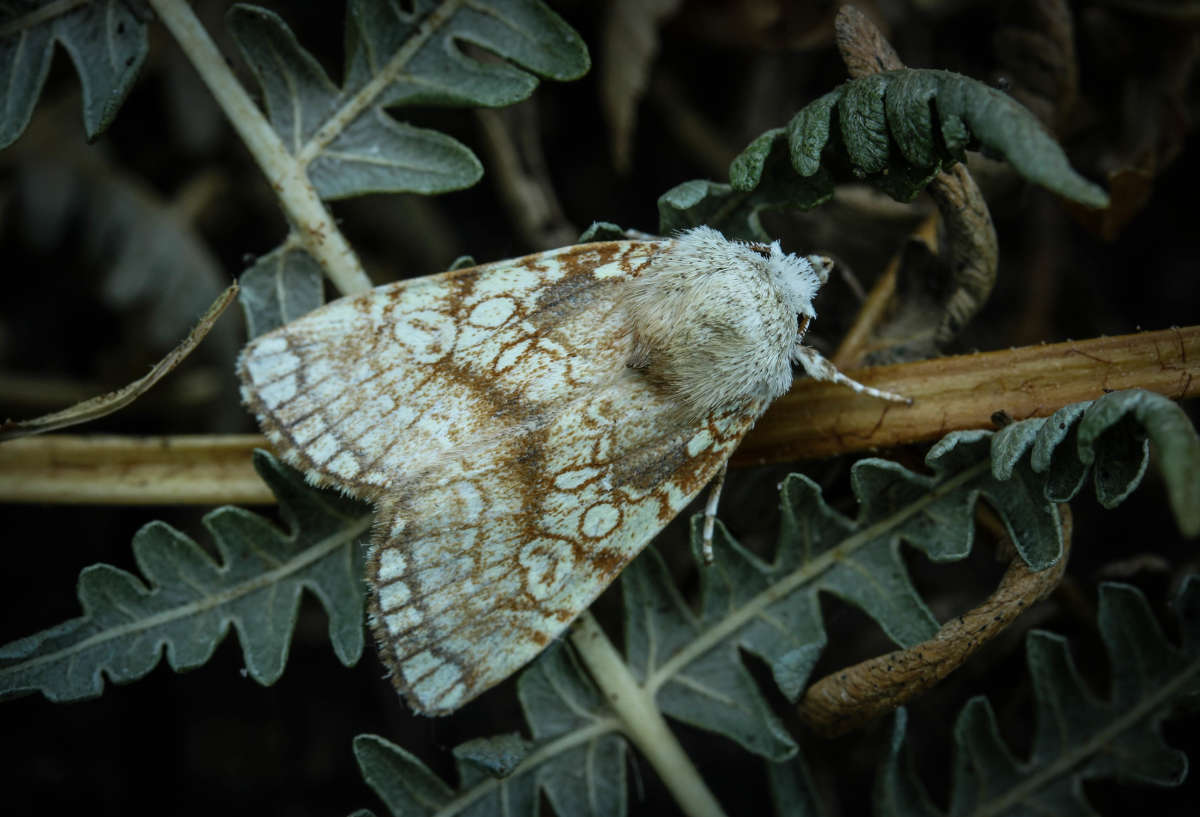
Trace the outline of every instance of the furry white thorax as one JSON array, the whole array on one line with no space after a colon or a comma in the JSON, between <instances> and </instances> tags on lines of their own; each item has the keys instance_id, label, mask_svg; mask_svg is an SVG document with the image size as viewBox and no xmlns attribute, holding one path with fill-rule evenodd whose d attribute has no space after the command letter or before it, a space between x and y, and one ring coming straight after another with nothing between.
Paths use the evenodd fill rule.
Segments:
<instances>
[{"instance_id":1,"label":"furry white thorax","mask_svg":"<svg viewBox=\"0 0 1200 817\"><path fill-rule=\"evenodd\" d=\"M816 314L811 302L828 275L832 262L820 256L801 257L782 252L777 241L768 247L727 240L713 228L699 227L680 234L655 255L649 267L630 284L623 298L635 342L627 365L644 370L647 376L673 392L686 416L697 420L712 411L744 407L752 401L761 401L763 407L788 390L792 381L792 363L808 323Z\"/></svg>"}]
</instances>

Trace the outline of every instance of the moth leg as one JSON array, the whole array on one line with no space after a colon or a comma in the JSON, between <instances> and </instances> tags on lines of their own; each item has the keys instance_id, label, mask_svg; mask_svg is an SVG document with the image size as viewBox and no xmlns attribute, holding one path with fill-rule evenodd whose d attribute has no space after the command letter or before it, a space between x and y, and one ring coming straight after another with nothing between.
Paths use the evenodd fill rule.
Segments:
<instances>
[{"instance_id":1,"label":"moth leg","mask_svg":"<svg viewBox=\"0 0 1200 817\"><path fill-rule=\"evenodd\" d=\"M912 405L913 399L874 388L853 380L837 369L832 363L813 348L797 344L793 349L791 355L792 360L800 365L810 377L816 380L839 383L850 388L855 392L869 395L880 399Z\"/></svg>"},{"instance_id":2,"label":"moth leg","mask_svg":"<svg viewBox=\"0 0 1200 817\"><path fill-rule=\"evenodd\" d=\"M712 546L713 535L717 508L727 469L727 463L723 463L710 485L706 502L702 539L702 555L703 561L706 566L713 564L715 558Z\"/></svg>"}]
</instances>

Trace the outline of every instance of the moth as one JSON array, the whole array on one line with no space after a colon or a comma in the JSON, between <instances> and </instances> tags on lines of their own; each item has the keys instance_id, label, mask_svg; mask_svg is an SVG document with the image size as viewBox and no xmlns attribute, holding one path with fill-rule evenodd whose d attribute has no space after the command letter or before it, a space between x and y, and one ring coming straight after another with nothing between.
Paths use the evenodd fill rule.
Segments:
<instances>
[{"instance_id":1,"label":"moth","mask_svg":"<svg viewBox=\"0 0 1200 817\"><path fill-rule=\"evenodd\" d=\"M832 267L825 257L789 255L774 245L735 243L702 226L664 240L597 242L387 285L338 300L248 343L238 363L243 396L275 449L315 485L331 485L376 505L376 520L367 562L370 622L393 682L415 712L448 714L516 671L562 633L644 546L708 484L712 484L705 529L708 554L717 495L728 457L769 404L791 386L794 362L814 378L836 381L881 399L904 400L850 380L802 340L816 314L812 302Z\"/></svg>"}]
</instances>

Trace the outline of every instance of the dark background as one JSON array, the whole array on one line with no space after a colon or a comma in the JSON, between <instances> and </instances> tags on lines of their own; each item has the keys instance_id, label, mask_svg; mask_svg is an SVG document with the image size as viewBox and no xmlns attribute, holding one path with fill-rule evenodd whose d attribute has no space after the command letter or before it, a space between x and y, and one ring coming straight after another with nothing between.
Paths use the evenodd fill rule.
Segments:
<instances>
[{"instance_id":1,"label":"dark background","mask_svg":"<svg viewBox=\"0 0 1200 817\"><path fill-rule=\"evenodd\" d=\"M61 50L29 133L0 156L0 246L5 268L0 318L0 416L29 417L134 380L181 337L213 295L253 257L277 246L286 227L267 185L162 28L156 25L144 74L110 130L89 147L79 126L78 80ZM995 163L972 164L990 203L1001 243L1000 276L992 301L951 353L1195 324L1198 306L1194 66L1197 45L1194 24L1091 3L1070 5L1079 84L1072 94L1061 87L1063 53L1042 47L1034 3L882 3L867 6L909 66L952 69L1010 90L1044 116L1081 172L1113 189L1116 217L1103 226L1077 217L1049 193L1029 188ZM5 812L344 814L361 805L385 812L358 773L350 747L354 735L370 731L399 743L453 781L449 749L465 739L523 728L510 681L449 719L414 718L398 701L371 646L357 668L343 669L329 647L323 610L306 598L284 677L268 689L243 676L240 648L231 636L204 667L178 676L162 664L147 677L88 702L57 706L36 695L0 705L0 780L6 784ZM565 228L605 220L653 233L658 195L688 178L724 178L722 168L748 141L846 78L832 39L832 3L690 2L666 26L632 141L632 166L617 173L599 101L606 4L553 3L590 45L595 70L577 83L543 83L516 123L534 123ZM1140 586L1175 638L1165 602L1197 562L1195 544L1181 541L1154 473L1118 511L1104 512L1088 496L1075 503L1076 541L1064 587L911 709L909 738L935 802L946 803L953 717L971 695L988 695L1016 758L1028 752L1033 707L1022 647L1024 631L1037 626L1067 635L1084 678L1104 697L1109 668L1094 622L1095 587L1106 577ZM371 196L332 205L375 281L434 273L463 253L484 262L537 251L498 192L480 124L471 111L416 109L397 117L449 132L476 151L489 171L473 189L437 197ZM0 644L79 615L73 586L82 567L99 561L134 571L129 541L141 524L163 518L210 548L199 509L3 505L0 510L7 545L0 583ZM87 431L141 434L252 431L254 425L237 404L232 361L244 334L233 308L197 353L134 407L90 426ZM830 250L869 285L930 205L920 199L912 207L842 204L770 222L790 251ZM190 236L210 257L191 273L167 266L145 292L114 282L114 259L150 213L200 189ZM821 741L791 721L831 814L867 814L872 776L890 728L886 721L834 742ZM762 763L727 741L673 723L710 786L732 815L768 808ZM963 611L990 592L1003 569L983 546L964 563L935 566L907 553L917 586L940 617ZM731 474L722 507L732 530L748 542L771 540L779 469ZM1083 789L1099 814L1194 814L1195 782L1169 790L1090 780ZM816 675L889 648L874 621L836 600L822 599L831 645ZM336 80L341 66L342 4L272 4ZM675 813L652 769L634 754L630 800L633 814ZM853 293L835 281L822 296L816 342L834 342L854 313ZM696 582L677 521L660 543L686 594ZM1166 742L1195 756L1199 744L1194 715L1165 722ZM849 461L799 465L844 499ZM221 22L224 3L198 2L196 8L250 86ZM619 639L619 599L610 590L597 611ZM769 696L783 707L762 666L747 658Z\"/></svg>"}]
</instances>

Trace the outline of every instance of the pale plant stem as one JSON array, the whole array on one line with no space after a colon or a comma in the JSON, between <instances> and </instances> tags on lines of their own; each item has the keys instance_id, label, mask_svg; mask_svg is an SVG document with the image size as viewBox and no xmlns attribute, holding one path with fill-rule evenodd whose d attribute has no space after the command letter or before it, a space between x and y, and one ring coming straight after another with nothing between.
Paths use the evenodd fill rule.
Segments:
<instances>
[{"instance_id":1,"label":"pale plant stem","mask_svg":"<svg viewBox=\"0 0 1200 817\"><path fill-rule=\"evenodd\" d=\"M182 0L148 0L161 20L177 41L211 92L271 185L305 248L318 262L338 290L345 294L365 291L372 286L358 258L340 231L307 176L307 165L290 154L265 117L230 70L225 60L187 3Z\"/></svg>"},{"instance_id":2,"label":"pale plant stem","mask_svg":"<svg viewBox=\"0 0 1200 817\"><path fill-rule=\"evenodd\" d=\"M915 406L894 412L837 385L804 381L774 405L733 454L732 466L811 459L939 438L952 431L990 427L996 406L1002 406L1014 420L1045 417L1067 404L1099 398L1105 389L1143 388L1177 399L1200 396L1200 325L1182 328L936 359L869 370L872 384L918 398ZM268 444L262 436L212 437L109 437L49 435L5 442L0 448L0 502L168 504L271 502L273 497L250 465L250 451ZM0 392L15 392L19 385L0 371Z\"/></svg>"},{"instance_id":3,"label":"pale plant stem","mask_svg":"<svg viewBox=\"0 0 1200 817\"><path fill-rule=\"evenodd\" d=\"M625 662L590 613L585 610L572 629L571 642L610 707L620 721L622 731L651 764L684 812L692 817L723 817L724 812L669 728L650 694L636 681Z\"/></svg>"}]
</instances>

